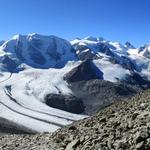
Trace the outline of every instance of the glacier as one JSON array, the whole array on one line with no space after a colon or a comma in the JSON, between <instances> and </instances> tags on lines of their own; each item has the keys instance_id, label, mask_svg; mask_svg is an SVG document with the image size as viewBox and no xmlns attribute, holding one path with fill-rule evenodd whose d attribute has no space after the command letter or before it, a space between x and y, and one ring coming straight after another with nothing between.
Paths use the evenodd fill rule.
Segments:
<instances>
[{"instance_id":1,"label":"glacier","mask_svg":"<svg viewBox=\"0 0 150 150\"><path fill-rule=\"evenodd\" d=\"M60 92L65 95L72 95L73 91L69 88L69 84L63 79L64 75L77 66L81 64L81 62L89 58L103 73L104 80L112 82L116 82L119 80L124 80L134 72L150 80L150 45L146 45L143 49L135 47L128 43L124 45L117 42L108 41L101 37L87 37L83 39L76 39L70 42L55 36L45 36L34 33L33 34L23 35L16 35L9 40L0 45L0 120L3 118L15 125L19 129L35 133L36 132L52 132L75 121L88 117L82 114L75 114L47 106L44 98L47 94L52 93L59 94Z\"/></svg>"}]
</instances>

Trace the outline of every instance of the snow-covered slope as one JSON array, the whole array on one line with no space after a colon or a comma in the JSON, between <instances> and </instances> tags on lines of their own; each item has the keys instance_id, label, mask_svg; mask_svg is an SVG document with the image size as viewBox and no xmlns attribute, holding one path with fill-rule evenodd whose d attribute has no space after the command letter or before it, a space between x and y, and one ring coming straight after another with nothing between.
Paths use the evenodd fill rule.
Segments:
<instances>
[{"instance_id":1,"label":"snow-covered slope","mask_svg":"<svg viewBox=\"0 0 150 150\"><path fill-rule=\"evenodd\" d=\"M73 95L73 91L69 87L71 86L64 79L64 75L80 64L83 61L90 58L103 75L103 79L108 81L115 82L125 80L134 73L137 73L142 76L150 78L149 71L150 73L150 60L149 56L150 50L149 46L139 49L134 48L129 42L124 45L117 42L111 42L99 37L87 37L83 39L76 39L70 42L54 36L44 36L36 34L31 34L27 35L15 35L12 39L5 42L0 46L0 122L2 117L18 127L25 131L40 132L52 132L65 125L77 120L81 119L87 116L74 114L47 106L45 102L45 96L50 93L54 94Z\"/></svg>"},{"instance_id":2,"label":"snow-covered slope","mask_svg":"<svg viewBox=\"0 0 150 150\"><path fill-rule=\"evenodd\" d=\"M76 39L73 41L71 41L72 44L76 50L77 55L79 59L84 60L89 59L93 59L97 67L103 72L104 76L104 80L107 80L112 82L116 82L117 79L123 79L128 74L130 74L129 70L122 66L126 63L123 57L127 57L128 53L127 52L128 49L119 43L117 42L111 42L107 41L102 38L97 38L87 37L83 39Z\"/></svg>"},{"instance_id":3,"label":"snow-covered slope","mask_svg":"<svg viewBox=\"0 0 150 150\"><path fill-rule=\"evenodd\" d=\"M56 93L56 95L60 91L64 94L70 94L72 93L67 84L63 79L63 75L68 71L74 66L70 63L65 67L61 69L57 69L51 68L43 71L42 69L36 69L30 68L18 73L9 74L4 72L2 77L0 79L0 114L0 118L4 118L13 123L17 124L19 129L19 126L24 127L24 132L29 130L35 132L52 132L63 126L71 123L74 121L84 118L86 116L73 114L50 107L45 104L44 99L45 95L51 93Z\"/></svg>"},{"instance_id":4,"label":"snow-covered slope","mask_svg":"<svg viewBox=\"0 0 150 150\"><path fill-rule=\"evenodd\" d=\"M0 47L0 60L2 63L1 69L4 70L9 70L13 71L17 69L18 68L23 68L23 64L30 66L34 68L46 68L53 67L58 68L62 67L66 64L68 60L73 60L75 59L72 47L69 42L60 38L53 36L44 36L36 34L31 34L27 35L15 35L11 40L7 41L1 46ZM11 68L10 66L11 63Z\"/></svg>"},{"instance_id":5,"label":"snow-covered slope","mask_svg":"<svg viewBox=\"0 0 150 150\"><path fill-rule=\"evenodd\" d=\"M114 42L108 41L102 38L87 37L83 39L76 39L72 41L71 42L71 43L76 51L76 56L77 54L78 59L83 60L90 59L94 60L94 62L99 69L104 73L104 79L113 82L124 79L128 76L130 76L133 72L137 73L141 75L149 78L150 64L150 46L148 45L145 46L140 49L134 47L131 43L127 42L123 45L117 42Z\"/></svg>"},{"instance_id":6,"label":"snow-covered slope","mask_svg":"<svg viewBox=\"0 0 150 150\"><path fill-rule=\"evenodd\" d=\"M16 124L16 128L26 131L39 132L52 132L61 127L74 121L86 117L82 115L78 115L56 109L50 107L45 104L45 96L50 93L54 93L58 94L60 92L67 95L72 94L72 91L68 88L68 84L63 79L63 75L67 72L74 67L80 63L76 62L72 63L68 61L72 60L76 60L75 53L73 48L69 42L63 39L53 36L44 36L36 34L30 34L25 36L21 35L15 35L12 39L7 41L0 46L0 117L5 119L12 124Z\"/></svg>"}]
</instances>

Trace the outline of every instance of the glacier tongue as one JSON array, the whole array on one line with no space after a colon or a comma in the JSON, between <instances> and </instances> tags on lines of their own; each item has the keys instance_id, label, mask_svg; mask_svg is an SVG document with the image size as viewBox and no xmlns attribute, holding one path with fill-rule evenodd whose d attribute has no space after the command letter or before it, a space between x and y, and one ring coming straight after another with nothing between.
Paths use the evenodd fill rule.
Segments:
<instances>
[{"instance_id":1,"label":"glacier tongue","mask_svg":"<svg viewBox=\"0 0 150 150\"><path fill-rule=\"evenodd\" d=\"M19 73L13 73L12 75L7 73L3 73L3 77L1 78L0 93L0 118L4 118L16 125L17 129L21 128L24 131L29 132L27 131L38 132L52 132L63 126L71 123L74 121L87 117L83 115L78 115L67 112L47 106L43 100L46 94L51 93L59 93L60 90L62 94L70 94L72 93L67 84L63 79L63 74L71 70L70 69L79 63L75 64L69 63L66 67L61 69L56 69L52 68L44 71L41 69L35 69L31 68L23 71ZM59 87L59 92L58 90Z\"/></svg>"}]
</instances>

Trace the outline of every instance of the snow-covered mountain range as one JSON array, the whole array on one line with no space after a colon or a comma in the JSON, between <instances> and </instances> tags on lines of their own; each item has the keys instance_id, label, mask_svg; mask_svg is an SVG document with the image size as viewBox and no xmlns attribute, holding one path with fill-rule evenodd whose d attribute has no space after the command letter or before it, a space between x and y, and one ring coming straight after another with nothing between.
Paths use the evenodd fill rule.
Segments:
<instances>
[{"instance_id":1,"label":"snow-covered mountain range","mask_svg":"<svg viewBox=\"0 0 150 150\"><path fill-rule=\"evenodd\" d=\"M104 79L110 81L114 81L117 79L122 79L126 77L126 75L132 73L130 72L135 72L141 74L139 75L145 76L149 79L150 63L149 56L150 50L150 46L149 44L139 48L134 48L134 46L128 42L123 45L117 42L113 42L107 41L102 38L87 37L84 39L76 39L72 41L71 42L76 51L77 57L81 60L89 59L93 59L95 64L96 64L104 74Z\"/></svg>"},{"instance_id":2,"label":"snow-covered mountain range","mask_svg":"<svg viewBox=\"0 0 150 150\"><path fill-rule=\"evenodd\" d=\"M100 37L87 37L83 39L78 38L70 42L55 36L46 36L35 34L30 34L28 35L17 35L5 42L0 43L0 125L14 128L20 130L31 132L52 132L61 127L74 121L87 117L84 115L74 114L73 111L67 112L68 107L75 107L81 104L80 99L76 103L73 97L79 95L75 95L73 89L69 87L71 83L66 80L65 78L68 73L76 77L78 81L89 79L93 79L93 74L89 73L89 70L96 71L94 78L111 82L115 84L119 82L123 82L136 85L141 88L148 88L150 79L150 43L139 48L136 48L128 42L123 45L117 42L108 41ZM57 103L65 108L62 110L48 106L45 97L49 94L64 95L64 99L58 98L58 103L54 100L52 105L56 105ZM91 61L85 65L79 66L87 60ZM100 70L98 75L96 70ZM54 96L50 95L49 99ZM94 64L94 68L90 64ZM86 66L89 69L85 69Z\"/></svg>"}]
</instances>

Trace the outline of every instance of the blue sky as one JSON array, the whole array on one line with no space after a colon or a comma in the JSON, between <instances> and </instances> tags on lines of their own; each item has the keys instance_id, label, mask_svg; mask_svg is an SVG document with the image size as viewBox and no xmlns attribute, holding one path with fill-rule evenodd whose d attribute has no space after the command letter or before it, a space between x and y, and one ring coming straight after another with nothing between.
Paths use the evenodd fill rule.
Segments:
<instances>
[{"instance_id":1,"label":"blue sky","mask_svg":"<svg viewBox=\"0 0 150 150\"><path fill-rule=\"evenodd\" d=\"M123 43L128 40L129 41L136 45L144 44L150 42L150 0L0 0L0 39L6 40L10 38L16 34L25 34L34 32L42 34L51 35L51 34L56 35L69 40L73 39L76 37L84 37L89 35L96 36L101 36L109 40L115 41L119 41Z\"/></svg>"}]
</instances>

